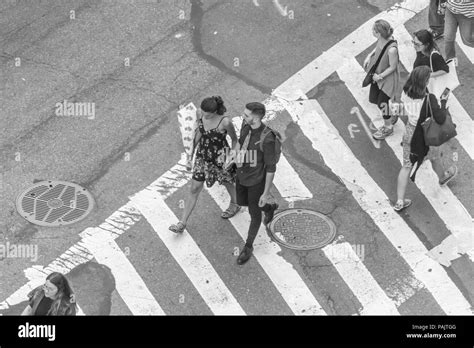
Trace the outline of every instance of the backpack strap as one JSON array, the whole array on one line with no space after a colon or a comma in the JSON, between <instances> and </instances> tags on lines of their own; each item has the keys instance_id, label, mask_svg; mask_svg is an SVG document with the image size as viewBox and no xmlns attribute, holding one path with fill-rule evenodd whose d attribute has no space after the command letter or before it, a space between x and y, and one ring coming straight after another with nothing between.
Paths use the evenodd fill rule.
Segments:
<instances>
[{"instance_id":1,"label":"backpack strap","mask_svg":"<svg viewBox=\"0 0 474 348\"><path fill-rule=\"evenodd\" d=\"M386 50L391 44L396 43L396 40L392 40L394 39L388 41L381 51L375 63L372 67L373 71L375 72Z\"/></svg>"},{"instance_id":2,"label":"backpack strap","mask_svg":"<svg viewBox=\"0 0 474 348\"><path fill-rule=\"evenodd\" d=\"M276 135L272 129L270 127L266 126L262 132L260 137L260 141L258 142L260 145L260 149L263 153L263 146L264 140L268 134L273 133L275 136L276 138Z\"/></svg>"}]
</instances>

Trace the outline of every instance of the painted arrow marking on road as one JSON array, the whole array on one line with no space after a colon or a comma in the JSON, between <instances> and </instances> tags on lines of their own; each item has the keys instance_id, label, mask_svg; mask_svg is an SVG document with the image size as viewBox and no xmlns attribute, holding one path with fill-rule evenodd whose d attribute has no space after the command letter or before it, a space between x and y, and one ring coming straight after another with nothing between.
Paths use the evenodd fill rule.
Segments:
<instances>
[{"instance_id":1,"label":"painted arrow marking on road","mask_svg":"<svg viewBox=\"0 0 474 348\"><path fill-rule=\"evenodd\" d=\"M362 116L358 107L353 107L351 110L351 114L356 114L364 129L368 137L371 141L375 148L379 149L380 147L380 141L376 140L373 138L368 126Z\"/></svg>"},{"instance_id":2,"label":"painted arrow marking on road","mask_svg":"<svg viewBox=\"0 0 474 348\"><path fill-rule=\"evenodd\" d=\"M361 131L357 129L354 129L358 127L356 124L350 124L349 123L348 128L351 138L354 138L354 134L352 133L357 133Z\"/></svg>"}]
</instances>

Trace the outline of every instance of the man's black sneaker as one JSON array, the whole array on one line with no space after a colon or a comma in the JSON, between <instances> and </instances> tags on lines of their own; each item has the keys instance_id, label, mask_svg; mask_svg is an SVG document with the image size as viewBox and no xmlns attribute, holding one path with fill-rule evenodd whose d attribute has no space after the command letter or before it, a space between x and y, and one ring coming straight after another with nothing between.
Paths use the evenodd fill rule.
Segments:
<instances>
[{"instance_id":1,"label":"man's black sneaker","mask_svg":"<svg viewBox=\"0 0 474 348\"><path fill-rule=\"evenodd\" d=\"M244 246L244 247L237 259L237 263L240 265L244 264L245 263L249 260L251 256L253 251L253 247L251 248Z\"/></svg>"},{"instance_id":2,"label":"man's black sneaker","mask_svg":"<svg viewBox=\"0 0 474 348\"><path fill-rule=\"evenodd\" d=\"M264 218L263 222L265 226L266 225L272 221L274 214L275 210L279 208L278 204L274 203L273 202L271 210L267 212L264 212Z\"/></svg>"}]
</instances>

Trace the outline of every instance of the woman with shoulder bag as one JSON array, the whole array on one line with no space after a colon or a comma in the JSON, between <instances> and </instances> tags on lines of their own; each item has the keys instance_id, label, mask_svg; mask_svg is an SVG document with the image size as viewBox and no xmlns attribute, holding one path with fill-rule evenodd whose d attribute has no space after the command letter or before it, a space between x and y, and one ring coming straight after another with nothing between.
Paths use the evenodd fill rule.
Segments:
<instances>
[{"instance_id":1,"label":"woman with shoulder bag","mask_svg":"<svg viewBox=\"0 0 474 348\"><path fill-rule=\"evenodd\" d=\"M398 102L400 97L399 55L397 43L393 38L393 29L387 21L383 20L378 20L374 23L373 30L373 34L377 39L377 45L374 51L368 55L364 62L364 69L370 73L371 69L375 68L370 87L369 101L378 106L382 113L384 124L373 136L375 139L382 140L393 133L393 124L398 120L398 116L390 116L390 100Z\"/></svg>"},{"instance_id":2,"label":"woman with shoulder bag","mask_svg":"<svg viewBox=\"0 0 474 348\"><path fill-rule=\"evenodd\" d=\"M416 173L431 148L425 144L423 127L422 125L428 117L432 117L438 124L443 124L446 119L446 99L441 99L441 108L438 103L437 98L426 89L430 78L430 68L426 66L419 66L412 71L406 83L403 88L403 92L401 98L407 112L408 119L402 141L403 151L403 162L399 174L397 184L397 201L393 207L396 211L400 211L411 205L411 200L405 198L406 189L410 175L415 163L416 167L411 177L412 182L415 180ZM445 172L437 159L431 159L432 165L441 182L445 184L456 175L456 171L452 168Z\"/></svg>"},{"instance_id":3,"label":"woman with shoulder bag","mask_svg":"<svg viewBox=\"0 0 474 348\"><path fill-rule=\"evenodd\" d=\"M431 70L431 76L428 85L429 91L439 98L447 86L452 90L458 82L454 81L449 85L444 78L449 73L455 73L455 67L453 63L449 66L439 51L439 49L434 40L433 34L427 30L422 29L414 33L413 42L417 55L413 68L420 66L428 66ZM439 146L430 146L428 157L432 163L436 174L440 173L439 178L439 182L443 185L450 181L445 179L452 173L457 173L457 168L454 164L452 154L458 151L457 147L458 145L453 138ZM443 168L449 167L447 177ZM454 68L454 72L449 70ZM453 80L457 80L456 76Z\"/></svg>"}]
</instances>

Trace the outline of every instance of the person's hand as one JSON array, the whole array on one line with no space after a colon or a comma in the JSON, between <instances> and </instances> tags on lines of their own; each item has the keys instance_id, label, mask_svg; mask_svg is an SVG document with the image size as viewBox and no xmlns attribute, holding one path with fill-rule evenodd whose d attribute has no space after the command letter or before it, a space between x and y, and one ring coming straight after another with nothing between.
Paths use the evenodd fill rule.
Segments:
<instances>
[{"instance_id":1,"label":"person's hand","mask_svg":"<svg viewBox=\"0 0 474 348\"><path fill-rule=\"evenodd\" d=\"M268 203L269 199L270 198L268 194L262 194L259 201L259 207L263 207Z\"/></svg>"},{"instance_id":2,"label":"person's hand","mask_svg":"<svg viewBox=\"0 0 474 348\"><path fill-rule=\"evenodd\" d=\"M187 171L191 171L192 169L192 157L189 155L187 155L186 164L186 169Z\"/></svg>"},{"instance_id":3,"label":"person's hand","mask_svg":"<svg viewBox=\"0 0 474 348\"><path fill-rule=\"evenodd\" d=\"M378 74L374 74L373 77L373 81L378 82L382 80L383 78Z\"/></svg>"}]
</instances>

